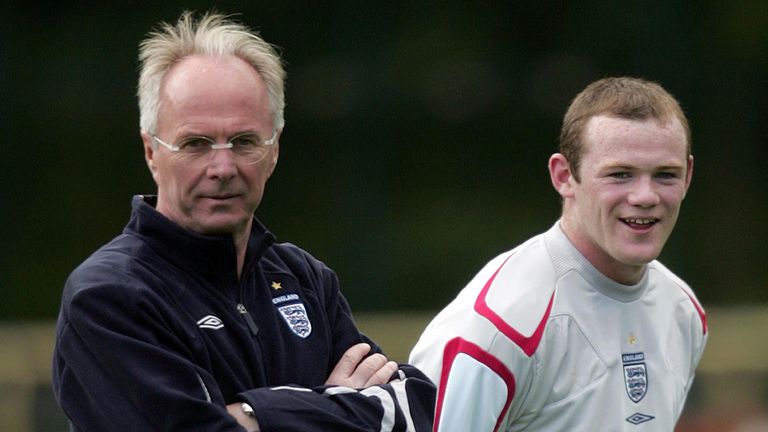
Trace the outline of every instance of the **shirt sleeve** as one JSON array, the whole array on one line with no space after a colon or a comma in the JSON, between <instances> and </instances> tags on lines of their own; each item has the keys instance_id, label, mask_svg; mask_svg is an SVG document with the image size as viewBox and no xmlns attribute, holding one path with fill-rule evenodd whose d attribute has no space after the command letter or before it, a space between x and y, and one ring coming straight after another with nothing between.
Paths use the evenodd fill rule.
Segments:
<instances>
[{"instance_id":1,"label":"shirt sleeve","mask_svg":"<svg viewBox=\"0 0 768 432\"><path fill-rule=\"evenodd\" d=\"M456 337L446 343L443 350L442 363L438 372L440 376L438 390L434 423L436 431L497 431L506 420L515 394L516 386L515 377L505 364L489 351L461 337Z\"/></svg>"}]
</instances>

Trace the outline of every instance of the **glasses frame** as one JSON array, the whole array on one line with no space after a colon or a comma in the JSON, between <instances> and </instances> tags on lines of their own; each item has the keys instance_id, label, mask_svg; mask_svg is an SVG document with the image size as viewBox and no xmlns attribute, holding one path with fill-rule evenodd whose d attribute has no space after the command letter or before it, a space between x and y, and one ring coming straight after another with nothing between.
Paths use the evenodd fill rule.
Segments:
<instances>
[{"instance_id":1,"label":"glasses frame","mask_svg":"<svg viewBox=\"0 0 768 432\"><path fill-rule=\"evenodd\" d=\"M211 142L210 146L210 150L223 149L230 149L234 148L233 140L241 136L251 134L249 133L242 133L244 134L239 134L232 137L226 143L218 144L211 138L203 135L194 137L208 140ZM172 152L180 152L182 148L177 144L170 144L164 141L154 134L150 136L157 142L167 149ZM271 138L263 142L263 145L268 147L273 145L277 137L278 130L275 129ZM208 154L208 150L206 152L202 154Z\"/></svg>"}]
</instances>

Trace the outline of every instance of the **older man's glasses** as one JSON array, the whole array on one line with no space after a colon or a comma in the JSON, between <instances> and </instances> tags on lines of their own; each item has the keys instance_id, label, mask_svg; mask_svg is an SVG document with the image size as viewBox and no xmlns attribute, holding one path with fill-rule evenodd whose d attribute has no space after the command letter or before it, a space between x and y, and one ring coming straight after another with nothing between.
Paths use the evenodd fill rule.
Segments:
<instances>
[{"instance_id":1,"label":"older man's glasses","mask_svg":"<svg viewBox=\"0 0 768 432\"><path fill-rule=\"evenodd\" d=\"M200 159L214 150L219 149L231 149L234 154L241 157L251 163L255 163L261 161L267 154L270 148L275 142L277 134L277 129L269 140L264 140L254 133L246 133L234 136L228 142L220 144L216 143L212 138L204 136L193 136L185 138L176 144L168 144L152 133L152 138L170 151L196 159Z\"/></svg>"}]
</instances>

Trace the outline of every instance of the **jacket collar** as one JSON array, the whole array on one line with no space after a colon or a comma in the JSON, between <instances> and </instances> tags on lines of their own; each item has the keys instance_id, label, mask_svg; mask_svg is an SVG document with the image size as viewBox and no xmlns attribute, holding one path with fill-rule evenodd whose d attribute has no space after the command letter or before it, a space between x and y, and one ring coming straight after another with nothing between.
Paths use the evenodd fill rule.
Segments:
<instances>
[{"instance_id":1,"label":"jacket collar","mask_svg":"<svg viewBox=\"0 0 768 432\"><path fill-rule=\"evenodd\" d=\"M138 195L133 197L131 218L123 233L138 235L145 239L156 252L184 270L197 272L208 278L233 278L237 281L236 266L236 252L233 237L226 235L203 235L185 228L170 220L155 209L157 197L153 195ZM255 216L247 246L243 273L245 274L276 239Z\"/></svg>"}]
</instances>

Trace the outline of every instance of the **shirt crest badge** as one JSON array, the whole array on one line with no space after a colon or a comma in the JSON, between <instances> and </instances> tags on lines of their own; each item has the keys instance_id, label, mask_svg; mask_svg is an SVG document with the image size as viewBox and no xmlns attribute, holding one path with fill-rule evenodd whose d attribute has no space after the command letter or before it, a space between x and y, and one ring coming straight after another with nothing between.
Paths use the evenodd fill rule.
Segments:
<instances>
[{"instance_id":1,"label":"shirt crest badge","mask_svg":"<svg viewBox=\"0 0 768 432\"><path fill-rule=\"evenodd\" d=\"M302 338L306 338L311 334L312 328L307 312L303 303L296 303L277 307L278 310L291 330L298 336Z\"/></svg>"},{"instance_id":2,"label":"shirt crest badge","mask_svg":"<svg viewBox=\"0 0 768 432\"><path fill-rule=\"evenodd\" d=\"M644 353L631 353L622 355L624 378L625 386L629 399L636 403L640 402L646 394L648 386L648 372L646 367Z\"/></svg>"}]
</instances>

